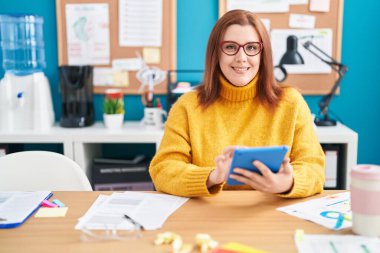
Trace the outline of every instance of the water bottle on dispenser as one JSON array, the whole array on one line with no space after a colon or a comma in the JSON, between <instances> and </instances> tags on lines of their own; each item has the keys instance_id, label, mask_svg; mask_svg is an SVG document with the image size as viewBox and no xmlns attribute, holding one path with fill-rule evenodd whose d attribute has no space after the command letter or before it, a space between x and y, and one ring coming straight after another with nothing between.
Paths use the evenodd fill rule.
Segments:
<instances>
[{"instance_id":1,"label":"water bottle on dispenser","mask_svg":"<svg viewBox=\"0 0 380 253\"><path fill-rule=\"evenodd\" d=\"M45 66L45 59L43 33L43 17L32 15L0 15L1 46L3 59L3 67L6 73L0 83L0 131L6 131L26 129L29 130L42 130L50 128L54 122L54 115L50 87L48 80L42 71Z\"/></svg>"}]
</instances>

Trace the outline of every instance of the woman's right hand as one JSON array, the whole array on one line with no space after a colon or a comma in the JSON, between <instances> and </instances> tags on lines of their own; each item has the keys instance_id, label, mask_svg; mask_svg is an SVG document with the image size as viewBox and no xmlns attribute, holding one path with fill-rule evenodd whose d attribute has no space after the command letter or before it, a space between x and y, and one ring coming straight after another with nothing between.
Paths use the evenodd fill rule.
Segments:
<instances>
[{"instance_id":1,"label":"woman's right hand","mask_svg":"<svg viewBox=\"0 0 380 253\"><path fill-rule=\"evenodd\" d=\"M206 183L207 187L208 188L213 187L212 186L220 184L227 180L233 156L234 150L239 147L237 146L229 146L224 149L222 154L218 156L215 158L216 166L215 170L213 170L210 174L208 179Z\"/></svg>"}]
</instances>

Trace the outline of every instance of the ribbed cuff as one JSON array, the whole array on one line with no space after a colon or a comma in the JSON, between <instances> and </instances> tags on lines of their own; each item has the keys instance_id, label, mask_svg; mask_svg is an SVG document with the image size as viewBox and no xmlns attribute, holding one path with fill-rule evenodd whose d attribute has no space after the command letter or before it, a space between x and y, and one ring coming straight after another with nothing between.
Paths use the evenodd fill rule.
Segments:
<instances>
[{"instance_id":1,"label":"ribbed cuff","mask_svg":"<svg viewBox=\"0 0 380 253\"><path fill-rule=\"evenodd\" d=\"M301 171L303 169L295 169L293 172L294 180L292 189L288 192L284 194L279 194L277 195L286 198L299 198L306 197L310 195L309 193L311 192L310 187L315 187L310 183L314 180L310 180L310 175Z\"/></svg>"},{"instance_id":2,"label":"ribbed cuff","mask_svg":"<svg viewBox=\"0 0 380 253\"><path fill-rule=\"evenodd\" d=\"M185 183L185 188L189 196L199 197L210 196L214 195L220 192L222 188L222 184L220 185L216 185L208 189L206 183L211 171L215 169L214 167L201 167L203 168L194 169L187 172Z\"/></svg>"}]
</instances>

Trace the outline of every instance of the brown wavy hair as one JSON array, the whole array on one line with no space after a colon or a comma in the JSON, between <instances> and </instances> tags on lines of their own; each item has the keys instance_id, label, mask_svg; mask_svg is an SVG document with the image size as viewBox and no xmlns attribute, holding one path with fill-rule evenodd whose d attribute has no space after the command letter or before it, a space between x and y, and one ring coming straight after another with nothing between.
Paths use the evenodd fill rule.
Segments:
<instances>
[{"instance_id":1,"label":"brown wavy hair","mask_svg":"<svg viewBox=\"0 0 380 253\"><path fill-rule=\"evenodd\" d=\"M263 49L261 53L260 65L258 73L259 77L256 93L256 97L271 109L275 108L282 94L282 90L275 80L273 72L273 65L271 43L266 29L260 20L258 16L249 11L243 10L232 10L223 15L217 22L211 32L208 42L206 53L206 57L205 70L203 78L203 84L197 88L198 99L201 107L206 108L212 104L218 97L220 92L219 76L223 74L219 65L219 57L221 53L219 46L225 34L226 29L230 26L235 24L244 26L245 25L250 25L255 28L263 43Z\"/></svg>"}]
</instances>

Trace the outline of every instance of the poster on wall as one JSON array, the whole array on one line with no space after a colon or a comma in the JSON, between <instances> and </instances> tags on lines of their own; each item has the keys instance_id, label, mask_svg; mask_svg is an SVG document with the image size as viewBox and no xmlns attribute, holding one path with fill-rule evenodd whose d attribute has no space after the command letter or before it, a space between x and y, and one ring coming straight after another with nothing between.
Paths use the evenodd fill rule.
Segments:
<instances>
[{"instance_id":1,"label":"poster on wall","mask_svg":"<svg viewBox=\"0 0 380 253\"><path fill-rule=\"evenodd\" d=\"M108 4L104 3L99 3L97 4L66 4L65 8L66 14L67 49L68 63L70 65L106 65L110 63L110 48L109 15Z\"/></svg>"}]
</instances>

